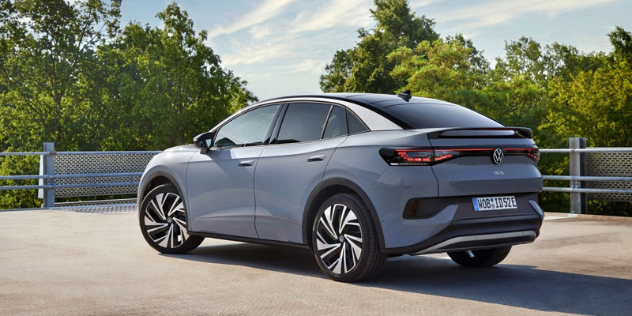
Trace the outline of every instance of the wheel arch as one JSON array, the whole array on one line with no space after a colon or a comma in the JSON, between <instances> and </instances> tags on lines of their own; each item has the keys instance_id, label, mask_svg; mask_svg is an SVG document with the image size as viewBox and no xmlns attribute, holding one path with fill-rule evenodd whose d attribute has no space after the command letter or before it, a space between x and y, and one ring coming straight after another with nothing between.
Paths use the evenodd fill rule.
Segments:
<instances>
[{"instance_id":1,"label":"wheel arch","mask_svg":"<svg viewBox=\"0 0 632 316\"><path fill-rule=\"evenodd\" d=\"M158 170L152 173L143 181L142 186L139 190L138 199L138 204L140 205L145 196L153 189L161 185L170 183L174 185L177 189L182 197L184 198L182 191L178 182L172 175L166 172Z\"/></svg>"},{"instance_id":2,"label":"wheel arch","mask_svg":"<svg viewBox=\"0 0 632 316\"><path fill-rule=\"evenodd\" d=\"M336 194L347 193L355 194L359 196L368 209L378 235L379 246L380 250L384 250L385 244L380 221L374 206L371 200L361 187L355 183L347 179L341 178L330 178L317 185L312 191L307 200L304 208L302 224L303 230L303 242L312 249L312 238L311 238L313 222L320 206L328 198Z\"/></svg>"},{"instance_id":3,"label":"wheel arch","mask_svg":"<svg viewBox=\"0 0 632 316\"><path fill-rule=\"evenodd\" d=\"M142 180L142 184L139 188L137 199L137 207L139 214L141 211L141 207L143 200L148 193L153 189L161 185L167 184L171 184L175 187L182 199L185 206L185 211L187 215L187 230L191 231L191 219L189 218L188 201L187 197L181 186L182 185L173 175L168 172L161 170L156 170L147 176L147 178Z\"/></svg>"}]
</instances>

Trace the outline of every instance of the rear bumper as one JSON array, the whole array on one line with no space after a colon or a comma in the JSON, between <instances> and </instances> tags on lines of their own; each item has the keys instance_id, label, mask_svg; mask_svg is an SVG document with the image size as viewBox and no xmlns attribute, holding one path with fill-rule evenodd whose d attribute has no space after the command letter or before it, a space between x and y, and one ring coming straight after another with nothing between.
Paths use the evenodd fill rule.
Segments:
<instances>
[{"instance_id":1,"label":"rear bumper","mask_svg":"<svg viewBox=\"0 0 632 316\"><path fill-rule=\"evenodd\" d=\"M462 219L452 220L445 228L424 241L409 246L383 249L386 254L419 254L478 249L493 248L503 246L522 244L532 242L538 237L543 218L539 213L534 212L533 214L496 217L491 217L468 219Z\"/></svg>"},{"instance_id":2,"label":"rear bumper","mask_svg":"<svg viewBox=\"0 0 632 316\"><path fill-rule=\"evenodd\" d=\"M503 233L495 234L477 235L456 237L445 241L431 247L413 254L424 254L442 252L473 250L501 247L533 242L537 236L537 231L518 231L520 232Z\"/></svg>"}]
</instances>

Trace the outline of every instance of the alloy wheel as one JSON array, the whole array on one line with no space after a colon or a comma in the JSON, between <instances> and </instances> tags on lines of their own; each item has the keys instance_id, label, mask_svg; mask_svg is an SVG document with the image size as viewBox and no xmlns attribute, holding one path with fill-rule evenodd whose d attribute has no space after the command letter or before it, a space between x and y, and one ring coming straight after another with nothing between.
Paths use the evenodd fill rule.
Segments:
<instances>
[{"instance_id":1,"label":"alloy wheel","mask_svg":"<svg viewBox=\"0 0 632 316\"><path fill-rule=\"evenodd\" d=\"M157 245L164 248L175 248L180 246L189 238L186 221L186 216L183 202L180 196L174 193L158 193L150 200L144 211L144 216L143 220L147 236Z\"/></svg>"},{"instance_id":2,"label":"alloy wheel","mask_svg":"<svg viewBox=\"0 0 632 316\"><path fill-rule=\"evenodd\" d=\"M361 226L356 214L352 209L343 204L335 204L326 208L318 220L316 228L316 246L317 254L320 258L322 262L331 273L338 275L347 273L353 270L357 265L362 255L363 242L363 238Z\"/></svg>"}]
</instances>

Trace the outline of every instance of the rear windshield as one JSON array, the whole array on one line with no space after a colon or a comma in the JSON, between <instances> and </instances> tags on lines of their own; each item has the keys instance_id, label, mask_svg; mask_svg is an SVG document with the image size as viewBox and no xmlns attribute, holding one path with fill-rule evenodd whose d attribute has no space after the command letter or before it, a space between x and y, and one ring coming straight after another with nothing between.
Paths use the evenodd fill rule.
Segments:
<instances>
[{"instance_id":1,"label":"rear windshield","mask_svg":"<svg viewBox=\"0 0 632 316\"><path fill-rule=\"evenodd\" d=\"M411 102L384 107L383 110L403 121L409 123L414 129L431 128L464 127L502 127L503 125L485 116L464 107L455 104L438 102L434 103L415 103Z\"/></svg>"}]
</instances>

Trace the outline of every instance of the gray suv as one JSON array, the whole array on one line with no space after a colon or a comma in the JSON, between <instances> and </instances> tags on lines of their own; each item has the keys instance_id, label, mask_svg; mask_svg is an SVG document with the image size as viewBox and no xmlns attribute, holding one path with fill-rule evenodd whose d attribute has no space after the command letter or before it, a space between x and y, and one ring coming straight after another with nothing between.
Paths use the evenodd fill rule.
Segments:
<instances>
[{"instance_id":1,"label":"gray suv","mask_svg":"<svg viewBox=\"0 0 632 316\"><path fill-rule=\"evenodd\" d=\"M322 272L336 281L360 281L376 276L389 256L446 252L458 264L470 267L491 266L503 261L513 245L533 242L539 234L544 214L538 204L543 179L537 168L539 153L528 128L508 127L459 105L433 99L413 97L407 92L396 95L346 93L287 97L269 100L249 106L229 117L211 130L196 137L193 144L168 149L153 158L145 170L138 191L140 229L149 245L162 253L178 254L193 250L207 237L240 241L310 248Z\"/></svg>"}]
</instances>

